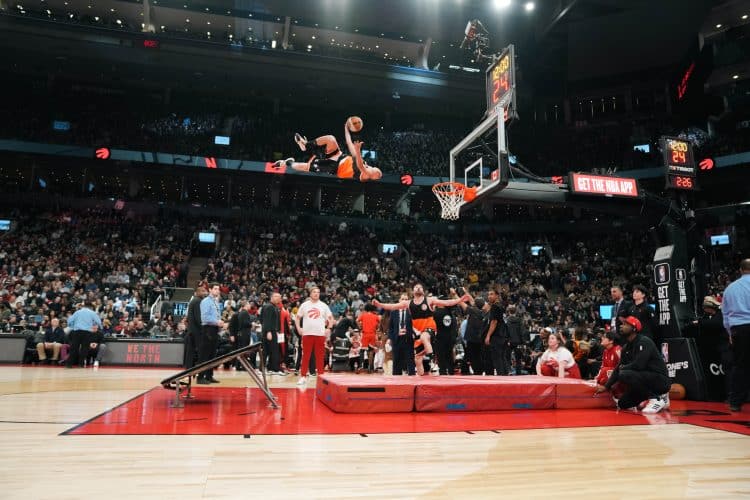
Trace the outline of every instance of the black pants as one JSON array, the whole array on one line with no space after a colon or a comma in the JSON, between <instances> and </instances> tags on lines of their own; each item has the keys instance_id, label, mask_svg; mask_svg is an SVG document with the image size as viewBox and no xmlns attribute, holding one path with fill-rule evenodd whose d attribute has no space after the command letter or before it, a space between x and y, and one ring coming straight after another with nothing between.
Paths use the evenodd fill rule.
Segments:
<instances>
[{"instance_id":1,"label":"black pants","mask_svg":"<svg viewBox=\"0 0 750 500\"><path fill-rule=\"evenodd\" d=\"M635 407L640 403L645 400L657 397L663 394L668 393L671 386L671 380L666 376L651 372L628 370L620 370L618 382L621 382L626 385L626 390L619 400L618 405L620 409L625 409Z\"/></svg>"},{"instance_id":2,"label":"black pants","mask_svg":"<svg viewBox=\"0 0 750 500\"><path fill-rule=\"evenodd\" d=\"M510 347L505 339L499 339L497 340L491 339L490 349L490 353L492 365L492 369L494 369L497 375L508 375L510 368Z\"/></svg>"},{"instance_id":3,"label":"black pants","mask_svg":"<svg viewBox=\"0 0 750 500\"><path fill-rule=\"evenodd\" d=\"M75 364L82 366L84 362L88 358L89 350L89 344L90 332L85 330L73 330L69 336L70 348L69 355L66 361L66 366L72 366Z\"/></svg>"},{"instance_id":4,"label":"black pants","mask_svg":"<svg viewBox=\"0 0 750 500\"><path fill-rule=\"evenodd\" d=\"M189 369L195 366L195 362L198 355L198 348L197 341L196 337L200 337L200 335L196 335L190 332L186 332L184 338L184 352L183 365L185 369Z\"/></svg>"},{"instance_id":5,"label":"black pants","mask_svg":"<svg viewBox=\"0 0 750 500\"><path fill-rule=\"evenodd\" d=\"M201 334L198 345L198 362L199 364L210 360L216 357L217 348L219 340L219 326L203 325ZM213 378L213 368L200 373L198 377L209 380Z\"/></svg>"},{"instance_id":6,"label":"black pants","mask_svg":"<svg viewBox=\"0 0 750 500\"><path fill-rule=\"evenodd\" d=\"M234 348L239 349L250 345L251 341L251 335L249 331L241 331L236 334L235 340L235 344ZM251 355L249 363L250 362L251 366L255 367L255 356ZM236 360L236 368L239 370L244 370L243 366Z\"/></svg>"},{"instance_id":7,"label":"black pants","mask_svg":"<svg viewBox=\"0 0 750 500\"><path fill-rule=\"evenodd\" d=\"M416 371L414 347L412 336L407 334L398 336L393 346L393 375L402 375L404 370L410 375L416 375Z\"/></svg>"},{"instance_id":8,"label":"black pants","mask_svg":"<svg viewBox=\"0 0 750 500\"><path fill-rule=\"evenodd\" d=\"M733 355L733 362L734 364L731 375L729 402L732 405L742 405L747 399L750 386L750 325L743 325L731 328L732 335L731 337L732 341L731 348Z\"/></svg>"},{"instance_id":9,"label":"black pants","mask_svg":"<svg viewBox=\"0 0 750 500\"><path fill-rule=\"evenodd\" d=\"M268 341L267 332L263 332L263 345L265 354L267 357L267 364L266 366L267 370L276 372L280 371L280 346L277 339L277 332L271 332L272 339Z\"/></svg>"},{"instance_id":10,"label":"black pants","mask_svg":"<svg viewBox=\"0 0 750 500\"><path fill-rule=\"evenodd\" d=\"M434 350L436 352L440 375L446 375L453 374L454 369L453 362L453 347L455 344L455 338L448 333L437 334L434 341Z\"/></svg>"},{"instance_id":11,"label":"black pants","mask_svg":"<svg viewBox=\"0 0 750 500\"><path fill-rule=\"evenodd\" d=\"M467 341L466 344L465 355L465 359L471 366L474 375L481 375L485 372L482 354L482 348L483 346L481 342L471 342Z\"/></svg>"}]
</instances>

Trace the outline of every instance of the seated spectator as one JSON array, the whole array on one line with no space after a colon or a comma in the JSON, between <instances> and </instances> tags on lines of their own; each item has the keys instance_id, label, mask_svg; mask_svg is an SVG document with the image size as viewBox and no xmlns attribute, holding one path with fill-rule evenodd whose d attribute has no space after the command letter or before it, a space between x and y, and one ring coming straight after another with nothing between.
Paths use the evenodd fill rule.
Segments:
<instances>
[{"instance_id":1,"label":"seated spectator","mask_svg":"<svg viewBox=\"0 0 750 500\"><path fill-rule=\"evenodd\" d=\"M601 345L604 349L602 356L602 364L600 369L595 378L597 384L604 386L609 379L614 369L616 368L620 361L621 355L621 347L616 344L616 333L609 331L604 333L601 339Z\"/></svg>"},{"instance_id":2,"label":"seated spectator","mask_svg":"<svg viewBox=\"0 0 750 500\"><path fill-rule=\"evenodd\" d=\"M40 363L41 362L48 362L47 353L51 351L52 355L51 362L58 362L60 358L60 353L62 345L65 344L65 333L58 318L52 318L50 326L45 330L43 342L39 342L36 346Z\"/></svg>"},{"instance_id":3,"label":"seated spectator","mask_svg":"<svg viewBox=\"0 0 750 500\"><path fill-rule=\"evenodd\" d=\"M554 376L562 378L572 378L581 379L580 372L571 352L564 347L561 335L557 333L551 333L548 338L548 348L541 356L537 365L537 374L545 376Z\"/></svg>"},{"instance_id":4,"label":"seated spectator","mask_svg":"<svg viewBox=\"0 0 750 500\"><path fill-rule=\"evenodd\" d=\"M97 330L91 333L89 339L89 346L87 360L93 357L93 367L98 368L105 355L107 350L107 346L104 342L104 334L99 328Z\"/></svg>"},{"instance_id":5,"label":"seated spectator","mask_svg":"<svg viewBox=\"0 0 750 500\"><path fill-rule=\"evenodd\" d=\"M351 345L349 352L349 363L351 371L359 372L361 365L361 350L362 348L361 337L359 333L355 331L356 332L352 332L350 339Z\"/></svg>"}]
</instances>

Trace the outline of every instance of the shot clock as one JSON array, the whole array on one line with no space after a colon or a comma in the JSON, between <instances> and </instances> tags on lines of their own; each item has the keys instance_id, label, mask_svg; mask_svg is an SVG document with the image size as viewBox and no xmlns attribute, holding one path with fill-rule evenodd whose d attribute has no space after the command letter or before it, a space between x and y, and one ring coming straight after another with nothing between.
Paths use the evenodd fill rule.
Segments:
<instances>
[{"instance_id":1,"label":"shot clock","mask_svg":"<svg viewBox=\"0 0 750 500\"><path fill-rule=\"evenodd\" d=\"M506 104L507 99L513 100L508 107L510 116L506 116L506 120L513 117L515 110L515 96L513 91L515 90L515 63L514 46L510 45L502 51L497 59L488 68L486 74L487 113L492 113L499 104Z\"/></svg>"},{"instance_id":2,"label":"shot clock","mask_svg":"<svg viewBox=\"0 0 750 500\"><path fill-rule=\"evenodd\" d=\"M661 139L661 143L665 164L666 188L678 190L697 190L696 173L696 166L691 142L680 138L663 136Z\"/></svg>"}]
</instances>

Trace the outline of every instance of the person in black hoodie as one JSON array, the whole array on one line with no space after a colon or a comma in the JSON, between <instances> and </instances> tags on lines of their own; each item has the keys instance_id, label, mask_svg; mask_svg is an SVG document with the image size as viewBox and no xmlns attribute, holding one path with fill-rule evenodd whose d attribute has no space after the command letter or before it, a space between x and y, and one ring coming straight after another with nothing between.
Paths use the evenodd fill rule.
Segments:
<instances>
[{"instance_id":1,"label":"person in black hoodie","mask_svg":"<svg viewBox=\"0 0 750 500\"><path fill-rule=\"evenodd\" d=\"M652 310L647 301L648 291L643 285L636 285L633 287L632 298L633 296L632 316L635 316L641 323L642 327L641 334L651 339L657 346L660 342L660 338L658 338L658 328L656 324Z\"/></svg>"},{"instance_id":2,"label":"person in black hoodie","mask_svg":"<svg viewBox=\"0 0 750 500\"><path fill-rule=\"evenodd\" d=\"M620 327L622 337L625 341L622 351L620 362L614 370L605 385L597 385L596 393L611 390L615 383L621 382L625 387L625 391L619 399L614 398L619 409L637 409L641 402L648 400L647 404L642 410L644 414L653 414L669 407L668 393L671 386L671 382L664 359L651 339L639 334L642 327L640 321L632 315L623 319Z\"/></svg>"},{"instance_id":3,"label":"person in black hoodie","mask_svg":"<svg viewBox=\"0 0 750 500\"><path fill-rule=\"evenodd\" d=\"M512 351L513 362L509 359L508 361L512 374L519 374L523 369L523 355L519 347L525 344L529 335L522 320L516 314L516 306L512 304L506 308L506 316L505 320L508 330L508 334L511 348L508 352L509 357Z\"/></svg>"}]
</instances>

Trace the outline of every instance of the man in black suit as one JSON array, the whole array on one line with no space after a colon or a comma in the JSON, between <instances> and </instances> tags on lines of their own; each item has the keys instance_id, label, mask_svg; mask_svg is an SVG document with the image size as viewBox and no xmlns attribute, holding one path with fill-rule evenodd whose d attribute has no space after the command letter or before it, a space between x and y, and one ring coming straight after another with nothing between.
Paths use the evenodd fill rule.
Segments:
<instances>
[{"instance_id":1,"label":"man in black suit","mask_svg":"<svg viewBox=\"0 0 750 500\"><path fill-rule=\"evenodd\" d=\"M416 375L415 355L414 350L413 327L411 315L408 308L397 310L390 311L390 317L388 334L393 350L393 375L402 375L404 371L408 371L408 375ZM402 294L399 301L408 301L408 294Z\"/></svg>"},{"instance_id":2,"label":"man in black suit","mask_svg":"<svg viewBox=\"0 0 750 500\"><path fill-rule=\"evenodd\" d=\"M268 357L268 363L267 367L269 374L286 375L280 368L280 349L278 337L281 327L280 311L278 306L281 301L281 295L277 292L273 292L270 301L262 306L260 314L260 319L262 326L262 339L265 353Z\"/></svg>"},{"instance_id":3,"label":"man in black suit","mask_svg":"<svg viewBox=\"0 0 750 500\"><path fill-rule=\"evenodd\" d=\"M624 298L623 289L620 285L613 285L611 288L611 296L614 303L613 305L611 323L611 331L619 333L623 318L630 316L633 308L633 303L630 301Z\"/></svg>"},{"instance_id":4,"label":"man in black suit","mask_svg":"<svg viewBox=\"0 0 750 500\"><path fill-rule=\"evenodd\" d=\"M200 307L201 300L207 295L207 290L202 286L198 286L195 290L194 295L188 305L187 318L187 329L184 338L184 360L183 364L186 369L192 368L195 364L195 360L197 356L197 348L200 338L202 329Z\"/></svg>"}]
</instances>

